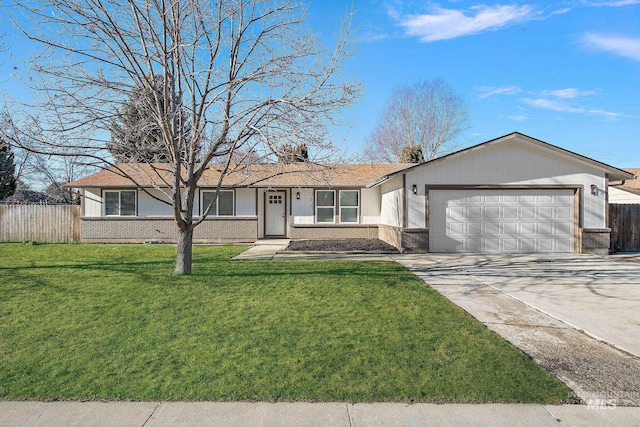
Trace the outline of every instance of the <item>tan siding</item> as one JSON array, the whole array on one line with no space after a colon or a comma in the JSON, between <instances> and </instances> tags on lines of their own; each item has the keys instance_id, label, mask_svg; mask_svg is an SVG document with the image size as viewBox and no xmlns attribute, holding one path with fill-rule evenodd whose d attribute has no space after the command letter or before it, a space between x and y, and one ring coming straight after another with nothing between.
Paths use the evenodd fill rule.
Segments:
<instances>
[{"instance_id":1,"label":"tan siding","mask_svg":"<svg viewBox=\"0 0 640 427\"><path fill-rule=\"evenodd\" d=\"M84 197L82 201L83 209L83 216L88 217L98 217L102 216L102 198L100 189L84 189L83 192Z\"/></svg>"},{"instance_id":2,"label":"tan siding","mask_svg":"<svg viewBox=\"0 0 640 427\"><path fill-rule=\"evenodd\" d=\"M425 185L467 185L471 184L498 185L516 185L570 185L581 186L585 188L583 208L584 227L589 228L601 228L606 226L605 212L606 208L605 188L606 180L604 173L577 160L516 139L508 142L483 147L480 149L468 151L440 162L431 163L426 167L419 167L407 173L407 183L409 187L415 183L421 193ZM410 226L420 226L425 215L419 199L412 202L410 197L409 222ZM597 195L592 195L590 190L592 183L600 190Z\"/></svg>"},{"instance_id":3,"label":"tan siding","mask_svg":"<svg viewBox=\"0 0 640 427\"><path fill-rule=\"evenodd\" d=\"M290 229L290 234L288 237L292 239L307 239L311 240L328 239L368 238L378 238L378 227L374 225L366 226L337 226L333 227L321 226L295 226Z\"/></svg>"}]
</instances>

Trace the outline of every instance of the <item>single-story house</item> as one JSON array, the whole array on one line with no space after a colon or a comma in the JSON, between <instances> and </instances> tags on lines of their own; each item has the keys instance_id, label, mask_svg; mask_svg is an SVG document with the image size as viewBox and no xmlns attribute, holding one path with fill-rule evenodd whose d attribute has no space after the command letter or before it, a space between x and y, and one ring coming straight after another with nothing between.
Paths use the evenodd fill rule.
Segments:
<instances>
[{"instance_id":1,"label":"single-story house","mask_svg":"<svg viewBox=\"0 0 640 427\"><path fill-rule=\"evenodd\" d=\"M607 252L609 247L610 231L607 227L607 198L609 184L634 179L634 174L519 133L512 133L421 164L336 164L319 168L305 163L258 165L227 175L222 182L223 188L210 215L195 231L194 240L199 242L252 241L263 238L317 239L355 238L380 238L403 250L442 252ZM155 199L166 197L150 170L141 165L123 165L136 179L136 184L109 169L67 184L82 191L81 237L83 241L118 242L155 240L172 241L177 236L171 207ZM200 181L194 215L199 216L214 196L219 174L213 164Z\"/></svg>"},{"instance_id":2,"label":"single-story house","mask_svg":"<svg viewBox=\"0 0 640 427\"><path fill-rule=\"evenodd\" d=\"M611 185L609 188L609 204L640 204L640 180L631 180L620 183L617 185ZM630 168L625 170L637 176L640 174L640 168Z\"/></svg>"}]
</instances>

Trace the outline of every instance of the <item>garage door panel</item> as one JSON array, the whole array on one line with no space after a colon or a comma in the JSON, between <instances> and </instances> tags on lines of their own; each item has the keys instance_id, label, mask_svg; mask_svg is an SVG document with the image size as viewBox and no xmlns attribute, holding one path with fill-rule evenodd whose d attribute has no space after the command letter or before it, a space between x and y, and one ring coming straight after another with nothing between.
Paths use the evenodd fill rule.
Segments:
<instances>
[{"instance_id":1,"label":"garage door panel","mask_svg":"<svg viewBox=\"0 0 640 427\"><path fill-rule=\"evenodd\" d=\"M552 239L538 239L537 243L538 245L537 251L540 252L553 252L554 248L554 240Z\"/></svg>"},{"instance_id":2,"label":"garage door panel","mask_svg":"<svg viewBox=\"0 0 640 427\"><path fill-rule=\"evenodd\" d=\"M555 228L556 230L555 224L546 222L540 222L538 226L538 230L539 234L544 235L551 235L555 234Z\"/></svg>"},{"instance_id":3,"label":"garage door panel","mask_svg":"<svg viewBox=\"0 0 640 427\"><path fill-rule=\"evenodd\" d=\"M506 206L502 207L502 218L505 219L517 219L518 217L518 208L515 206Z\"/></svg>"},{"instance_id":4,"label":"garage door panel","mask_svg":"<svg viewBox=\"0 0 640 427\"><path fill-rule=\"evenodd\" d=\"M470 238L472 239L466 239L465 242L465 247L469 248L469 251L474 252L481 252L483 251L482 244L482 239L476 239Z\"/></svg>"},{"instance_id":5,"label":"garage door panel","mask_svg":"<svg viewBox=\"0 0 640 427\"><path fill-rule=\"evenodd\" d=\"M496 223L485 223L483 233L489 235L497 235L501 234L501 229L500 225L502 225L498 222L494 222Z\"/></svg>"},{"instance_id":6,"label":"garage door panel","mask_svg":"<svg viewBox=\"0 0 640 427\"><path fill-rule=\"evenodd\" d=\"M466 233L465 228L465 224L463 223L454 222L447 224L450 232L447 234L454 236L464 236Z\"/></svg>"},{"instance_id":7,"label":"garage door panel","mask_svg":"<svg viewBox=\"0 0 640 427\"><path fill-rule=\"evenodd\" d=\"M525 195L522 195L518 196L518 202L522 204L535 204L536 202L536 196L532 195L531 196Z\"/></svg>"},{"instance_id":8,"label":"garage door panel","mask_svg":"<svg viewBox=\"0 0 640 427\"><path fill-rule=\"evenodd\" d=\"M480 206L471 206L466 208L466 214L465 218L482 218L482 207Z\"/></svg>"},{"instance_id":9,"label":"garage door panel","mask_svg":"<svg viewBox=\"0 0 640 427\"><path fill-rule=\"evenodd\" d=\"M537 223L524 222L520 223L519 232L519 234L526 235L533 235L537 234Z\"/></svg>"},{"instance_id":10,"label":"garage door panel","mask_svg":"<svg viewBox=\"0 0 640 427\"><path fill-rule=\"evenodd\" d=\"M571 219L573 216L572 211L574 210L570 207L566 206L567 207L556 207L555 210L555 218L560 219Z\"/></svg>"},{"instance_id":11,"label":"garage door panel","mask_svg":"<svg viewBox=\"0 0 640 427\"><path fill-rule=\"evenodd\" d=\"M573 224L569 222L557 222L555 223L554 224L554 234L557 235L568 235L572 233L573 228Z\"/></svg>"},{"instance_id":12,"label":"garage door panel","mask_svg":"<svg viewBox=\"0 0 640 427\"><path fill-rule=\"evenodd\" d=\"M508 222L502 224L503 234L507 235L511 235L513 236L518 234L518 223L516 222Z\"/></svg>"},{"instance_id":13,"label":"garage door panel","mask_svg":"<svg viewBox=\"0 0 640 427\"><path fill-rule=\"evenodd\" d=\"M558 196L555 196L555 203L567 204L572 204L573 202L573 196L567 195L562 195Z\"/></svg>"},{"instance_id":14,"label":"garage door panel","mask_svg":"<svg viewBox=\"0 0 640 427\"><path fill-rule=\"evenodd\" d=\"M573 190L515 189L488 190L431 190L429 198L429 209L430 247L433 252L573 252L574 246L574 201Z\"/></svg>"},{"instance_id":15,"label":"garage door panel","mask_svg":"<svg viewBox=\"0 0 640 427\"><path fill-rule=\"evenodd\" d=\"M573 252L573 243L572 239L556 239L556 252Z\"/></svg>"},{"instance_id":16,"label":"garage door panel","mask_svg":"<svg viewBox=\"0 0 640 427\"><path fill-rule=\"evenodd\" d=\"M554 196L550 195L539 195L541 196L537 196L537 203L550 203L548 204L554 203Z\"/></svg>"},{"instance_id":17,"label":"garage door panel","mask_svg":"<svg viewBox=\"0 0 640 427\"><path fill-rule=\"evenodd\" d=\"M517 252L518 250L518 239L516 239L506 238L502 240L503 242L503 246L504 252Z\"/></svg>"},{"instance_id":18,"label":"garage door panel","mask_svg":"<svg viewBox=\"0 0 640 427\"><path fill-rule=\"evenodd\" d=\"M540 219L553 219L554 217L554 207L552 206L547 206L545 207L539 207L538 210L537 217Z\"/></svg>"},{"instance_id":19,"label":"garage door panel","mask_svg":"<svg viewBox=\"0 0 640 427\"><path fill-rule=\"evenodd\" d=\"M519 218L524 219L532 219L536 217L536 210L535 206L523 206L522 208L521 206L519 213L520 213Z\"/></svg>"},{"instance_id":20,"label":"garage door panel","mask_svg":"<svg viewBox=\"0 0 640 427\"><path fill-rule=\"evenodd\" d=\"M484 208L484 212L483 219L491 220L494 219L499 219L500 217L500 206L488 206Z\"/></svg>"},{"instance_id":21,"label":"garage door panel","mask_svg":"<svg viewBox=\"0 0 640 427\"><path fill-rule=\"evenodd\" d=\"M465 207L463 206L451 206L449 209L448 217L455 220L462 220L466 218L467 216L465 212Z\"/></svg>"}]
</instances>

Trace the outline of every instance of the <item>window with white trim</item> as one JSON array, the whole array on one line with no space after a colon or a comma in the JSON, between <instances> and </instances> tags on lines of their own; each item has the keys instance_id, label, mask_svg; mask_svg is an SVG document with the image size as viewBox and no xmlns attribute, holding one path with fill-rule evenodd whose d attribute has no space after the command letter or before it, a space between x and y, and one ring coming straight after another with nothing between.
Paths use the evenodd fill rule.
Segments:
<instances>
[{"instance_id":1,"label":"window with white trim","mask_svg":"<svg viewBox=\"0 0 640 427\"><path fill-rule=\"evenodd\" d=\"M335 191L331 190L317 190L315 194L316 204L315 202L316 212L316 223L335 223L335 210L336 206L335 201Z\"/></svg>"},{"instance_id":2,"label":"window with white trim","mask_svg":"<svg viewBox=\"0 0 640 427\"><path fill-rule=\"evenodd\" d=\"M230 190L222 190L218 192L218 198L214 201L216 193L215 191L202 191L202 197L201 212L203 215L209 204L213 201L213 205L208 215L215 216L234 216L234 191Z\"/></svg>"},{"instance_id":3,"label":"window with white trim","mask_svg":"<svg viewBox=\"0 0 640 427\"><path fill-rule=\"evenodd\" d=\"M104 210L105 216L136 216L136 190L128 190L126 191L104 191Z\"/></svg>"},{"instance_id":4,"label":"window with white trim","mask_svg":"<svg viewBox=\"0 0 640 427\"><path fill-rule=\"evenodd\" d=\"M339 193L340 217L340 223L359 223L359 190L341 190Z\"/></svg>"}]
</instances>

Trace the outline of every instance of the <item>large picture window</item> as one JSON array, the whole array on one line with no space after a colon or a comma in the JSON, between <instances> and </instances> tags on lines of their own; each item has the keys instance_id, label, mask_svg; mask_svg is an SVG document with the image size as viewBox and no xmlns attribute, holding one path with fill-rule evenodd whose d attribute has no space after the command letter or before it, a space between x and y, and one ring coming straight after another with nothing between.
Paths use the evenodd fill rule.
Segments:
<instances>
[{"instance_id":1,"label":"large picture window","mask_svg":"<svg viewBox=\"0 0 640 427\"><path fill-rule=\"evenodd\" d=\"M132 191L104 191L104 198L105 216L136 216L136 191L130 190Z\"/></svg>"},{"instance_id":2,"label":"large picture window","mask_svg":"<svg viewBox=\"0 0 640 427\"><path fill-rule=\"evenodd\" d=\"M214 200L216 193L215 191L202 191L202 202L201 213L203 214L211 202L213 201L213 206L208 215L217 216L234 216L234 191L227 190L223 190L219 191L217 200Z\"/></svg>"},{"instance_id":3,"label":"large picture window","mask_svg":"<svg viewBox=\"0 0 640 427\"><path fill-rule=\"evenodd\" d=\"M341 190L339 193L340 215L340 223L359 223L359 190Z\"/></svg>"},{"instance_id":4,"label":"large picture window","mask_svg":"<svg viewBox=\"0 0 640 427\"><path fill-rule=\"evenodd\" d=\"M331 190L316 190L316 223L335 223L335 191Z\"/></svg>"}]
</instances>

